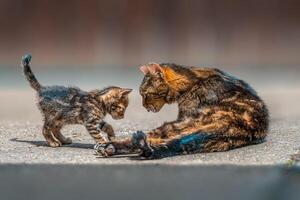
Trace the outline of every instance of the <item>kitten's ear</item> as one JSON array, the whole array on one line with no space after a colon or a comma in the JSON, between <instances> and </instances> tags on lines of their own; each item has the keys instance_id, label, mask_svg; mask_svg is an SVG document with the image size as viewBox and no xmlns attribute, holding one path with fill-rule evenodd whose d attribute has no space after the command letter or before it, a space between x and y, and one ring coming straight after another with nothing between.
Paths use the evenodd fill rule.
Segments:
<instances>
[{"instance_id":1,"label":"kitten's ear","mask_svg":"<svg viewBox=\"0 0 300 200\"><path fill-rule=\"evenodd\" d=\"M139 67L141 68L139 68L142 73L143 71L144 76L145 75L149 73L149 70L147 66L143 65L141 66Z\"/></svg>"},{"instance_id":2,"label":"kitten's ear","mask_svg":"<svg viewBox=\"0 0 300 200\"><path fill-rule=\"evenodd\" d=\"M133 89L125 88L121 90L121 95L124 96L129 94L132 90Z\"/></svg>"},{"instance_id":3,"label":"kitten's ear","mask_svg":"<svg viewBox=\"0 0 300 200\"><path fill-rule=\"evenodd\" d=\"M147 64L149 70L151 74L162 73L163 71L161 66L157 63L152 62L152 63Z\"/></svg>"}]
</instances>

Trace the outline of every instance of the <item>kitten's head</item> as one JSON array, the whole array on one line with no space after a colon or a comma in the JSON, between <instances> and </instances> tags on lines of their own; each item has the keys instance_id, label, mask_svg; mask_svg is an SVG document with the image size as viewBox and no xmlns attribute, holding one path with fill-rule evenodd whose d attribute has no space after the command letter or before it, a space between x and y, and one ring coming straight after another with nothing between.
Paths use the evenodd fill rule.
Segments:
<instances>
[{"instance_id":1,"label":"kitten's head","mask_svg":"<svg viewBox=\"0 0 300 200\"><path fill-rule=\"evenodd\" d=\"M106 108L106 112L110 114L111 115L113 119L120 119L124 118L125 112L129 102L128 95L132 90L133 89L131 89L116 87L112 86L114 87L109 87L102 90L101 93L101 97L104 102Z\"/></svg>"},{"instance_id":2,"label":"kitten's head","mask_svg":"<svg viewBox=\"0 0 300 200\"><path fill-rule=\"evenodd\" d=\"M145 75L143 80L140 86L140 95L142 96L143 102L143 106L149 111L155 112L159 112L162 107L167 103L172 103L172 97L173 97L172 93L173 91L168 81L168 75L170 75L167 68L162 68L159 64L155 63L149 63L149 64L141 66L140 69L143 73Z\"/></svg>"}]
</instances>

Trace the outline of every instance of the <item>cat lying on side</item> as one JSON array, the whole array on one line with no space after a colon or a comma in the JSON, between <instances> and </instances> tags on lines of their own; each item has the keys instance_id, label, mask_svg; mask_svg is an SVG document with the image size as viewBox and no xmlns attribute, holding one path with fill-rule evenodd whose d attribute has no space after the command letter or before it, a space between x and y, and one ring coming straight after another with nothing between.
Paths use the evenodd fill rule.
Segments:
<instances>
[{"instance_id":1,"label":"cat lying on side","mask_svg":"<svg viewBox=\"0 0 300 200\"><path fill-rule=\"evenodd\" d=\"M189 67L173 64L165 63L163 64L152 63L141 66L140 69L144 74L144 78L140 86L140 93L142 97L143 105L148 111L157 112L166 104L178 103L179 112L175 121L162 123L163 125L146 133L139 131L130 138L123 140L116 140L106 147L98 146L97 150L100 155L107 155L106 150L111 151L112 145L116 153L128 153L141 151L141 156L152 159L182 154L205 152L213 152L224 151L248 145L255 144L262 142L268 133L269 117L268 110L264 102L250 86L244 81L234 77L218 69L212 68L207 68Z\"/></svg>"}]
</instances>

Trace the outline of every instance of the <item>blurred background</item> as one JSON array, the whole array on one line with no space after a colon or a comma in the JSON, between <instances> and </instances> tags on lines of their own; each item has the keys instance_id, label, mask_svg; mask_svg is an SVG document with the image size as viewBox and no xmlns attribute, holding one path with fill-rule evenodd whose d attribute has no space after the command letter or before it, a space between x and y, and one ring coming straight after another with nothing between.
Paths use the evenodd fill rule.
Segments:
<instances>
[{"instance_id":1,"label":"blurred background","mask_svg":"<svg viewBox=\"0 0 300 200\"><path fill-rule=\"evenodd\" d=\"M34 103L34 94L22 75L22 71L19 66L22 54L30 52L33 57L32 67L41 84L53 84L76 85L84 89L98 88L109 85L117 85L137 89L143 76L137 71L140 64L151 62L172 62L186 65L218 67L249 82L267 102L271 111L272 119L276 119L300 116L300 109L298 105L300 94L299 66L300 62L300 0L253 0L249 1L235 0L93 0L0 0L0 119L36 119L40 117ZM134 101L141 106L140 99L135 97Z\"/></svg>"}]
</instances>

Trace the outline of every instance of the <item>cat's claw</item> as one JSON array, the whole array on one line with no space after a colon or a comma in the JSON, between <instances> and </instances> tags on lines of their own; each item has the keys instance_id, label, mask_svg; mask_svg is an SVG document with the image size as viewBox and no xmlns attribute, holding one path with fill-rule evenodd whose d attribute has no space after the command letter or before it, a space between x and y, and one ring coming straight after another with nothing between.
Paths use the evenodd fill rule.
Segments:
<instances>
[{"instance_id":1,"label":"cat's claw","mask_svg":"<svg viewBox=\"0 0 300 200\"><path fill-rule=\"evenodd\" d=\"M109 157L114 155L116 150L115 151L115 147L110 143L105 143L107 144L97 144L94 146L95 152L98 155L100 155L104 157Z\"/></svg>"}]
</instances>

